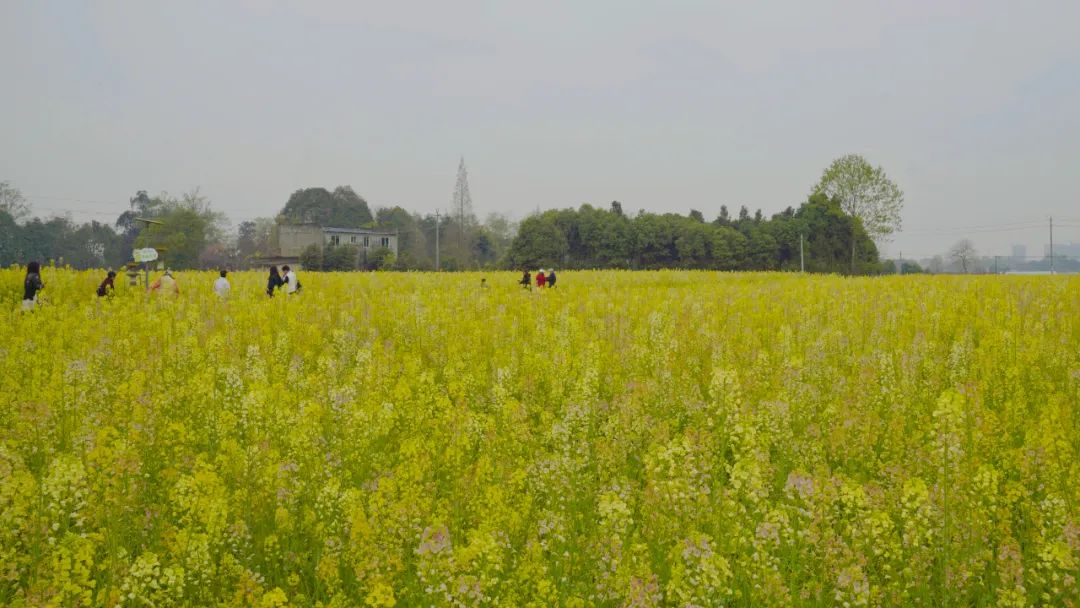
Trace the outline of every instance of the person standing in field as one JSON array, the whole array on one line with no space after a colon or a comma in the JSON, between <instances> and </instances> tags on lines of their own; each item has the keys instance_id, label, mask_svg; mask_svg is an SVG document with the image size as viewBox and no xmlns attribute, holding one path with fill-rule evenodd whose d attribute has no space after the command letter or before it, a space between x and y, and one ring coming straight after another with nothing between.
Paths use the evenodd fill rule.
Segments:
<instances>
[{"instance_id":1,"label":"person standing in field","mask_svg":"<svg viewBox=\"0 0 1080 608\"><path fill-rule=\"evenodd\" d=\"M544 288L546 283L546 277L543 269L540 269L536 276L536 285L538 289Z\"/></svg>"},{"instance_id":2,"label":"person standing in field","mask_svg":"<svg viewBox=\"0 0 1080 608\"><path fill-rule=\"evenodd\" d=\"M523 288L527 289L531 289L531 276L528 270L523 271L523 276L519 283Z\"/></svg>"},{"instance_id":3,"label":"person standing in field","mask_svg":"<svg viewBox=\"0 0 1080 608\"><path fill-rule=\"evenodd\" d=\"M268 297L273 297L275 289L280 289L284 284L276 265L270 267L266 293L267 293Z\"/></svg>"},{"instance_id":4,"label":"person standing in field","mask_svg":"<svg viewBox=\"0 0 1080 608\"><path fill-rule=\"evenodd\" d=\"M549 288L554 288L556 284L556 280L557 278L554 269L549 269L546 280Z\"/></svg>"},{"instance_id":5,"label":"person standing in field","mask_svg":"<svg viewBox=\"0 0 1080 608\"><path fill-rule=\"evenodd\" d=\"M170 270L165 270L164 274L155 281L151 286L151 291L159 294L163 296L171 296L175 297L179 295L180 291L178 283L172 275Z\"/></svg>"},{"instance_id":6,"label":"person standing in field","mask_svg":"<svg viewBox=\"0 0 1080 608\"><path fill-rule=\"evenodd\" d=\"M227 278L226 279L227 271L221 269L219 278L215 280L213 288L215 293L219 298L224 299L228 297L231 290L231 286Z\"/></svg>"},{"instance_id":7,"label":"person standing in field","mask_svg":"<svg viewBox=\"0 0 1080 608\"><path fill-rule=\"evenodd\" d=\"M106 278L102 282L97 289L96 294L99 297L111 296L115 290L114 280L116 276L116 271L109 271Z\"/></svg>"},{"instance_id":8,"label":"person standing in field","mask_svg":"<svg viewBox=\"0 0 1080 608\"><path fill-rule=\"evenodd\" d=\"M24 295L22 301L22 310L27 311L33 310L37 303L37 295L45 286L40 275L40 264L36 261L30 261L27 266L27 271L24 280Z\"/></svg>"},{"instance_id":9,"label":"person standing in field","mask_svg":"<svg viewBox=\"0 0 1080 608\"><path fill-rule=\"evenodd\" d=\"M283 269L285 273L281 280L283 280L286 293L290 295L296 294L301 288L300 283L295 273L291 270L289 266L285 265Z\"/></svg>"}]
</instances>

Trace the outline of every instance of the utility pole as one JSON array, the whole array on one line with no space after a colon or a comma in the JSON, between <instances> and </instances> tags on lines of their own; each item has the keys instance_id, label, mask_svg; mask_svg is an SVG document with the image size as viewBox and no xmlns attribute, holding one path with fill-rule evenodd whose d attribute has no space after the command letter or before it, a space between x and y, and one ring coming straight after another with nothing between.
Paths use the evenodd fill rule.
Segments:
<instances>
[{"instance_id":1,"label":"utility pole","mask_svg":"<svg viewBox=\"0 0 1080 608\"><path fill-rule=\"evenodd\" d=\"M1054 272L1054 262L1053 239L1053 221L1051 215L1049 219L1050 239L1050 250L1049 254L1050 260L1050 273L1053 274Z\"/></svg>"},{"instance_id":2,"label":"utility pole","mask_svg":"<svg viewBox=\"0 0 1080 608\"><path fill-rule=\"evenodd\" d=\"M149 275L150 265L150 261L144 261L143 264L145 289L148 293L150 290ZM155 225L159 226L164 225L162 221L136 217L135 221L144 223L148 231L151 225Z\"/></svg>"},{"instance_id":3,"label":"utility pole","mask_svg":"<svg viewBox=\"0 0 1080 608\"><path fill-rule=\"evenodd\" d=\"M994 275L998 274L998 260L999 256L995 255L994 258Z\"/></svg>"},{"instance_id":4,"label":"utility pole","mask_svg":"<svg viewBox=\"0 0 1080 608\"><path fill-rule=\"evenodd\" d=\"M439 224L440 216L438 210L436 210L435 215L436 220L435 229L435 267L436 272L440 271L440 263Z\"/></svg>"},{"instance_id":5,"label":"utility pole","mask_svg":"<svg viewBox=\"0 0 1080 608\"><path fill-rule=\"evenodd\" d=\"M898 274L902 275L903 273L903 256L902 251L901 249L898 267Z\"/></svg>"},{"instance_id":6,"label":"utility pole","mask_svg":"<svg viewBox=\"0 0 1080 608\"><path fill-rule=\"evenodd\" d=\"M804 235L800 234L800 272L805 272L804 257L803 236Z\"/></svg>"}]
</instances>

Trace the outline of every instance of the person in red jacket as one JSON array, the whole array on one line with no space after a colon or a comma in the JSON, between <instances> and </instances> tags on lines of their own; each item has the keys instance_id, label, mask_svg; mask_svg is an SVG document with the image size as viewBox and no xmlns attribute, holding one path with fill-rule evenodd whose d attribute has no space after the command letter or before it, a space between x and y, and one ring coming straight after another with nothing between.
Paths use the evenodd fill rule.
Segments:
<instances>
[{"instance_id":1,"label":"person in red jacket","mask_svg":"<svg viewBox=\"0 0 1080 608\"><path fill-rule=\"evenodd\" d=\"M544 288L546 283L546 278L543 269L540 269L536 276L536 284L538 289Z\"/></svg>"}]
</instances>

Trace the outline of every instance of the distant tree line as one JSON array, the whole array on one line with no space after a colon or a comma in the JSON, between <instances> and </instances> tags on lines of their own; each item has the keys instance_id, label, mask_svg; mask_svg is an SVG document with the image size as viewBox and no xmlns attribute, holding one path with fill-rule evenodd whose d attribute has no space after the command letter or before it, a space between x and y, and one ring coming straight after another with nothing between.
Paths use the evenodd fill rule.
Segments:
<instances>
[{"instance_id":1,"label":"distant tree line","mask_svg":"<svg viewBox=\"0 0 1080 608\"><path fill-rule=\"evenodd\" d=\"M122 236L109 225L94 221L79 225L64 217L55 217L47 219L33 218L21 224L15 222L14 218L5 211L0 211L0 267L18 263L23 264L31 260L47 261L54 260L79 268L117 268L131 258L131 248L124 248Z\"/></svg>"},{"instance_id":2,"label":"distant tree line","mask_svg":"<svg viewBox=\"0 0 1080 608\"><path fill-rule=\"evenodd\" d=\"M276 253L276 227L284 223L309 223L348 228L369 228L397 231L399 247L397 255L381 248L364 253L351 246L311 248L300 257L304 268L332 270L431 270L435 268L435 232L438 225L441 270L554 267L651 269L670 267L731 270L793 270L799 268L799 237L802 233L806 270L816 272L846 272L852 232L857 235L858 272L880 272L876 248L856 219L843 213L838 203L818 194L796 209L789 208L767 219L759 211L751 215L744 206L734 218L724 206L716 219L708 223L701 212L691 211L688 215L643 213L626 215L617 201L605 209L585 204L576 209L551 210L528 217L519 226L500 214L490 214L482 223L469 214L463 227L460 216L419 215L397 206L371 210L366 201L346 185L330 191L323 188L303 188L292 195L275 219L264 218L240 223L232 235L224 230L225 220L196 189L179 197L138 191L112 226L97 221L80 224L63 217L26 219L20 223L8 212L0 208L0 264L7 265L32 259L57 261L78 268L119 267L130 260L133 248L153 246L161 250L163 261L173 268L245 268L254 260Z\"/></svg>"},{"instance_id":3,"label":"distant tree line","mask_svg":"<svg viewBox=\"0 0 1080 608\"><path fill-rule=\"evenodd\" d=\"M678 268L728 270L798 270L800 266L800 234L803 239L803 257L807 272L848 272L850 268L851 234L856 236L856 273L875 273L880 271L877 249L857 219L843 213L838 201L816 193L797 209L789 208L766 219L760 210L752 215L743 206L736 217L731 217L725 205L713 221L707 223L701 211L691 211L687 216L641 212L632 217L626 215L617 201L606 210L585 204L577 209L553 210L532 216L523 221L508 253L505 265L515 268L554 267L567 269L580 268L614 268L641 269Z\"/></svg>"},{"instance_id":4,"label":"distant tree line","mask_svg":"<svg viewBox=\"0 0 1080 608\"><path fill-rule=\"evenodd\" d=\"M244 268L277 254L277 231L284 224L313 224L329 227L393 230L398 236L398 250L311 246L300 255L306 268L329 270L453 270L538 267L655 269L668 267L727 270L797 270L800 266L800 238L807 272L877 273L890 269L879 262L875 241L898 229L903 193L879 168L852 154L833 161L805 203L765 218L760 209L752 215L744 205L733 218L725 205L711 222L696 209L688 214L625 213L618 201L605 208L585 204L575 209L557 209L535 214L518 224L501 214L490 214L481 222L473 213L464 161L460 165L450 208L446 214L415 214L399 206L373 208L349 186L304 188L293 192L275 217L243 221L233 230L197 189L177 197L138 190L112 226L97 222L78 224L62 216L44 220L30 217L30 206L15 187L0 181L0 265L32 260L52 260L79 268L120 266L131 259L132 248L152 246L160 250L162 262L173 268Z\"/></svg>"},{"instance_id":5,"label":"distant tree line","mask_svg":"<svg viewBox=\"0 0 1080 608\"><path fill-rule=\"evenodd\" d=\"M94 221L79 224L62 215L44 219L30 216L30 206L23 203L21 194L7 183L1 183L0 190L7 190L7 197L17 199L20 205L0 205L0 266L32 260L47 261L79 268L118 268L130 261L135 248L153 246L161 251L163 261L173 268L211 268L242 265L246 254L255 255L257 246L256 223L246 222L239 225L239 239L226 233L224 215L213 210L208 199L195 190L176 198L165 192L153 197L140 189L130 200L128 208L111 224ZM268 234L263 237L263 248L267 247Z\"/></svg>"}]
</instances>

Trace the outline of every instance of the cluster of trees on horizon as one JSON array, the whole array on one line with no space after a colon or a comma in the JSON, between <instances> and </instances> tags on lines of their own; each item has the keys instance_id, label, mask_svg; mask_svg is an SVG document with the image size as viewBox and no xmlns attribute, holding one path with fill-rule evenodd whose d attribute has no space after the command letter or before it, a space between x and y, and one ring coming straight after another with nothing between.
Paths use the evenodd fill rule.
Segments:
<instances>
[{"instance_id":1,"label":"cluster of trees on horizon","mask_svg":"<svg viewBox=\"0 0 1080 608\"><path fill-rule=\"evenodd\" d=\"M729 216L726 205L711 223L697 210L686 215L640 212L632 216L624 213L617 200L606 209L585 204L576 209L549 210L530 216L517 225L502 214L491 214L482 222L470 214L440 216L414 214L398 206L379 208L372 212L367 202L346 185L330 190L317 187L294 191L277 217L241 222L232 235L225 231L225 219L198 190L176 197L163 193L155 197L139 190L113 225L92 221L79 225L64 217L46 219L23 217L18 221L8 212L0 209L0 266L33 259L52 260L78 268L118 268L130 260L132 248L155 246L171 268L246 268L259 258L276 255L276 227L283 223L309 223L331 226L395 230L398 235L398 255L383 250L364 254L350 246L311 248L300 257L306 269L347 270L351 269L428 270L435 269L435 231L438 224L441 270L554 267L570 269L589 268L653 269L670 267L757 270L790 270L799 268L799 234L803 234L806 270L816 272L847 272L846 255L853 230L859 236L857 272L880 272L876 247L855 219L843 213L836 202L816 194L796 210L789 208L769 219L744 207L734 216ZM135 218L155 220L151 225Z\"/></svg>"},{"instance_id":2,"label":"cluster of trees on horizon","mask_svg":"<svg viewBox=\"0 0 1080 608\"><path fill-rule=\"evenodd\" d=\"M695 209L685 216L673 213L625 213L618 200L602 207L590 205L538 212L517 223L501 213L491 213L481 222L472 211L463 161L449 214L417 214L398 206L374 208L349 186L303 188L293 193L275 217L243 221L231 231L225 218L198 189L176 197L163 192L155 197L140 189L113 224L94 221L78 224L65 217L37 218L21 193L7 182L0 182L0 267L35 259L82 268L118 268L130 261L133 248L152 246L161 250L164 263L173 268L247 268L277 254L277 226L306 223L337 227L391 230L398 234L398 254L385 250L366 251L347 246L310 248L300 256L303 267L318 270L435 270L506 269L564 268L771 270L787 271L800 269L800 236L806 271L860 274L924 271L910 260L899 270L892 261L880 262L875 242L898 228L903 193L883 172L858 156L849 155L832 162L806 201L766 218L760 209L752 214L745 205L732 215L725 205L711 221ZM984 268L971 245L958 243L948 255L951 265L934 261L932 271Z\"/></svg>"},{"instance_id":3,"label":"cluster of trees on horizon","mask_svg":"<svg viewBox=\"0 0 1080 608\"><path fill-rule=\"evenodd\" d=\"M632 217L626 215L616 200L606 210L583 204L579 209L551 210L524 219L509 252L507 262L510 267L609 268L642 269L674 268L730 270L800 270L800 237L806 270L813 272L851 272L850 250L852 234L856 240L855 273L880 273L877 249L858 220L842 212L839 202L820 194L814 194L796 210L790 207L766 220L760 209L752 215L744 205L734 218L723 205L718 217L709 222L700 211L693 210L686 216L672 213L656 214L643 211Z\"/></svg>"}]
</instances>

